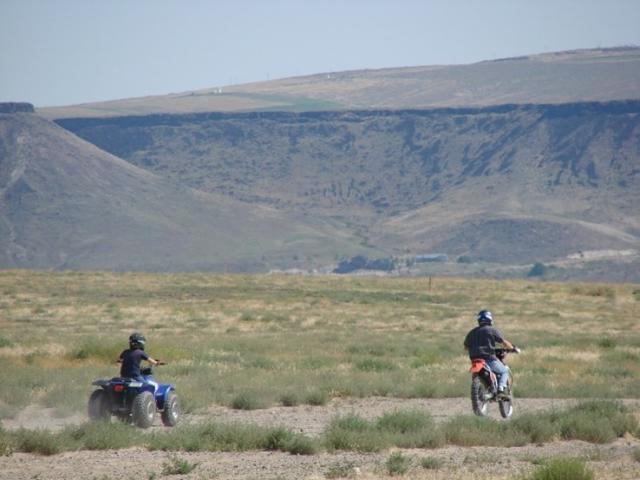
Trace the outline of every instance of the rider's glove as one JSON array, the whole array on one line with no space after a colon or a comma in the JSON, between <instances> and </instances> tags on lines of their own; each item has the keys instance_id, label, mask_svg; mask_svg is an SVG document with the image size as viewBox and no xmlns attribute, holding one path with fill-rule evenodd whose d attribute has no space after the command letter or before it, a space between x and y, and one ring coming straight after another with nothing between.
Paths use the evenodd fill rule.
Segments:
<instances>
[{"instance_id":1,"label":"rider's glove","mask_svg":"<svg viewBox=\"0 0 640 480\"><path fill-rule=\"evenodd\" d=\"M518 354L521 353L521 349L515 346L513 348L514 352Z\"/></svg>"}]
</instances>

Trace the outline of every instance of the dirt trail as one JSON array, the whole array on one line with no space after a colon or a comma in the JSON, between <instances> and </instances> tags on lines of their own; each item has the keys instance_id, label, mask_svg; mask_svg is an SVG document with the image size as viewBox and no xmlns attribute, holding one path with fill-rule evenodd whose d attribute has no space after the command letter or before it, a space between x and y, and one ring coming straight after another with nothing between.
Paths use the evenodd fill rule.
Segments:
<instances>
[{"instance_id":1,"label":"dirt trail","mask_svg":"<svg viewBox=\"0 0 640 480\"><path fill-rule=\"evenodd\" d=\"M640 448L640 441L634 438L625 438L606 445L594 445L577 441L507 448L483 447L466 448L454 446L431 450L421 449L403 450L415 459L410 478L439 479L460 479L484 477L499 479L513 478L517 473L534 468L533 460L557 455L586 456L598 479L637 479L640 465L633 457L633 451ZM365 479L388 478L383 465L390 453L362 454L349 452L325 453L308 456L294 456L284 452L221 452L176 453L179 458L199 465L187 476L172 475L166 478L210 479L324 479L331 470L348 465L351 476ZM366 398L362 399L337 399L324 406L275 407L261 410L239 411L216 406L202 414L185 416L185 422L198 423L210 421L250 423L268 426L279 425L312 436L319 435L334 416L355 413L371 419L393 410L424 409L438 422L455 415L470 413L470 402L467 398L431 399ZM139 448L117 451L87 451L69 452L49 457L19 453L0 458L0 480L56 480L69 479L164 478L162 471L172 454L165 452L152 452ZM86 418L82 415L61 419L54 418L48 410L30 408L14 419L2 422L5 428L40 428L59 429L65 425L84 422ZM563 408L575 404L577 400L543 399L518 399L515 415L554 408ZM435 471L421 468L419 460L425 456L440 459L443 466ZM640 400L626 400L627 405L640 410ZM492 405L492 416L499 419L496 405ZM165 428L159 425L152 430Z\"/></svg>"},{"instance_id":2,"label":"dirt trail","mask_svg":"<svg viewBox=\"0 0 640 480\"><path fill-rule=\"evenodd\" d=\"M183 415L183 421L189 423L218 422L255 424L265 426L284 426L294 431L313 436L321 434L325 427L333 417L354 413L369 419L373 419L391 411L398 410L420 409L428 412L437 423L453 416L464 414L471 414L470 400L466 398L422 399L404 399L381 397L370 397L362 399L334 399L325 406L317 406L301 405L293 407L274 407L250 411L234 410L224 406L214 406L204 413ZM22 411L13 419L3 420L3 427L7 429L25 428L30 429L44 428L56 431L68 425L79 424L88 420L85 413L63 418L56 417L51 410L32 406ZM575 404L578 400L564 399L517 399L515 403L516 415L520 413L561 408ZM500 418L496 404L490 404L490 416L496 419ZM157 421L153 429L162 429L161 423Z\"/></svg>"}]
</instances>

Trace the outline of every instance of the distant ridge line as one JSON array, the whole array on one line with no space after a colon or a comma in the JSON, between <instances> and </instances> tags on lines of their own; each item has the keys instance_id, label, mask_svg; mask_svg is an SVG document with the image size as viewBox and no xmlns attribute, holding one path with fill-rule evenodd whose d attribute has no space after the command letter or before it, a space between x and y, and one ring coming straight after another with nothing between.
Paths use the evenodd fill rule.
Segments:
<instances>
[{"instance_id":1,"label":"distant ridge line","mask_svg":"<svg viewBox=\"0 0 640 480\"><path fill-rule=\"evenodd\" d=\"M77 117L54 119L55 123L65 128L73 129L80 126L93 126L115 124L127 126L152 125L177 125L187 121L243 119L289 119L297 121L316 120L347 119L351 116L378 116L417 115L425 116L434 115L475 115L491 113L502 114L518 111L526 112L537 111L551 117L561 117L573 115L581 115L594 112L616 114L640 113L640 99L602 102L579 102L556 104L506 104L478 107L440 107L413 109L365 109L296 112L282 111L220 112L221 111L190 113L157 113L145 115L133 115L94 117Z\"/></svg>"}]
</instances>

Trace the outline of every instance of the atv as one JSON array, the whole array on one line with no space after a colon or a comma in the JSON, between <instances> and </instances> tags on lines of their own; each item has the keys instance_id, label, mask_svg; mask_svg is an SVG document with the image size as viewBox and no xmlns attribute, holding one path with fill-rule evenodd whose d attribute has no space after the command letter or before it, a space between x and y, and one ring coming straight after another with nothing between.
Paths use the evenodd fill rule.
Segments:
<instances>
[{"instance_id":1,"label":"atv","mask_svg":"<svg viewBox=\"0 0 640 480\"><path fill-rule=\"evenodd\" d=\"M124 422L133 424L141 428L147 428L152 425L158 412L160 413L163 424L170 427L175 426L181 414L179 400L173 384L156 384L150 367L141 370L144 381L139 381L135 379L116 377L109 379L97 379L91 384L100 387L91 394L88 404L88 415L91 420L101 420L110 421L112 414Z\"/></svg>"}]
</instances>

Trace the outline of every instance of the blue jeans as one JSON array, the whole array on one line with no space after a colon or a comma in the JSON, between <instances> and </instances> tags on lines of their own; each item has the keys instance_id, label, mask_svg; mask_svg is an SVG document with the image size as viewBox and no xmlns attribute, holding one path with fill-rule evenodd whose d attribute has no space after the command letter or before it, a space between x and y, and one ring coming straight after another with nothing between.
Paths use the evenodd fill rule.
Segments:
<instances>
[{"instance_id":1,"label":"blue jeans","mask_svg":"<svg viewBox=\"0 0 640 480\"><path fill-rule=\"evenodd\" d=\"M498 378L498 389L506 387L508 381L509 375L509 368L499 360L496 357L486 360L486 362L490 369L495 373Z\"/></svg>"}]
</instances>

